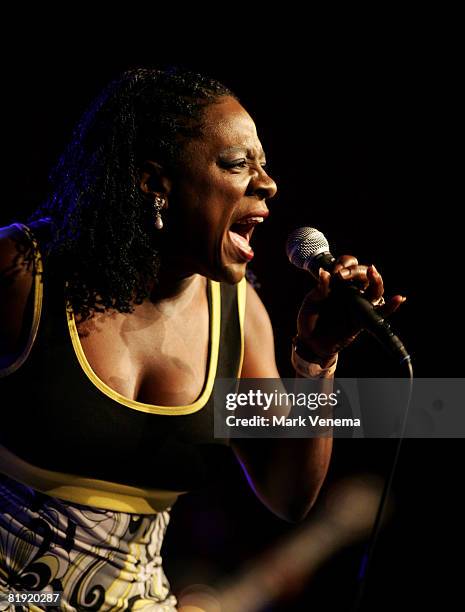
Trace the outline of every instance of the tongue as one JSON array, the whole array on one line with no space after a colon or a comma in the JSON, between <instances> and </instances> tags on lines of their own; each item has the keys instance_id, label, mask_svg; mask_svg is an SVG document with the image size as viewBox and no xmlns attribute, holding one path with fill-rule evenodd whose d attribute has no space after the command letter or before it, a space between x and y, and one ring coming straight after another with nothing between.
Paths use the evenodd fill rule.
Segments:
<instances>
[{"instance_id":1,"label":"tongue","mask_svg":"<svg viewBox=\"0 0 465 612\"><path fill-rule=\"evenodd\" d=\"M252 249L249 244L248 240L240 234L230 230L229 233L231 240L241 253L242 255L248 259L252 258L254 254Z\"/></svg>"}]
</instances>

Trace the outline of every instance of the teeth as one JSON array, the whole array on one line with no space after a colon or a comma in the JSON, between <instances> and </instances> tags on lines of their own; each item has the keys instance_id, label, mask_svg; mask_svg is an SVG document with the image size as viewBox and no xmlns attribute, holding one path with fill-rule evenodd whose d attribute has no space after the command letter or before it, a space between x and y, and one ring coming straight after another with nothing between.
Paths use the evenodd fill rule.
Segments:
<instances>
[{"instance_id":1,"label":"teeth","mask_svg":"<svg viewBox=\"0 0 465 612\"><path fill-rule=\"evenodd\" d=\"M264 221L264 218L262 217L248 217L248 218L241 220L235 222L238 224L242 224L247 225L251 223L260 223Z\"/></svg>"}]
</instances>

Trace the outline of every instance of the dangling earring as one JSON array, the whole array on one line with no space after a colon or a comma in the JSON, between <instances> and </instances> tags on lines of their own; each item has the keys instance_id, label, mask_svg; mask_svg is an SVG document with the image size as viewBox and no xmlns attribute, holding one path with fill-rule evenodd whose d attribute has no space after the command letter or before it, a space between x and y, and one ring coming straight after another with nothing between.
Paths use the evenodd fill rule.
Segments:
<instances>
[{"instance_id":1,"label":"dangling earring","mask_svg":"<svg viewBox=\"0 0 465 612\"><path fill-rule=\"evenodd\" d=\"M163 222L160 211L165 207L166 201L164 197L157 195L154 200L155 216L155 228L159 230L163 229Z\"/></svg>"}]
</instances>

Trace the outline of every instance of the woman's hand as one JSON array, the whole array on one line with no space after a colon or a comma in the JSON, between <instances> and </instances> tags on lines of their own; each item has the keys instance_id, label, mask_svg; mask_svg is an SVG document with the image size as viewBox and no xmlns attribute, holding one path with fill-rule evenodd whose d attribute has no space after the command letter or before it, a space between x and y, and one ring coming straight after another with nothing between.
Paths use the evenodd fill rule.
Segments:
<instances>
[{"instance_id":1,"label":"woman's hand","mask_svg":"<svg viewBox=\"0 0 465 612\"><path fill-rule=\"evenodd\" d=\"M332 274L320 269L319 279L316 286L308 293L304 299L298 315L297 324L298 336L307 348L322 362L332 360L333 356L352 342L361 330L360 326L354 321L354 317L348 312L337 291L331 290L330 284L332 276L339 275L343 281L349 281L359 286L364 292L365 297L375 306L380 302L384 304L377 307L379 312L383 317L387 317L395 311L406 298L396 294L385 303L383 299L384 288L382 278L374 266L359 265L357 259L350 255L344 255L338 259Z\"/></svg>"}]
</instances>

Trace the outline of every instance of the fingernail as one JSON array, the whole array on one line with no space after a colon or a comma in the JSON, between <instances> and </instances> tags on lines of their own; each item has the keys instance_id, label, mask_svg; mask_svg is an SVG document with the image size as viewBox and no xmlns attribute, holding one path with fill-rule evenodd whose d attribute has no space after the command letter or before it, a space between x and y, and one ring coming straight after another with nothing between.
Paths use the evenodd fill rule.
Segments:
<instances>
[{"instance_id":1,"label":"fingernail","mask_svg":"<svg viewBox=\"0 0 465 612\"><path fill-rule=\"evenodd\" d=\"M339 273L342 278L347 278L349 277L351 273L349 269L344 268L340 270Z\"/></svg>"},{"instance_id":2,"label":"fingernail","mask_svg":"<svg viewBox=\"0 0 465 612\"><path fill-rule=\"evenodd\" d=\"M379 276L380 276L380 275L376 267L373 264L370 266L374 275Z\"/></svg>"},{"instance_id":3,"label":"fingernail","mask_svg":"<svg viewBox=\"0 0 465 612\"><path fill-rule=\"evenodd\" d=\"M319 278L322 278L323 274L324 271L322 267L320 267L318 271L318 274Z\"/></svg>"},{"instance_id":4,"label":"fingernail","mask_svg":"<svg viewBox=\"0 0 465 612\"><path fill-rule=\"evenodd\" d=\"M402 298L402 302L401 303L405 302L407 298L404 296Z\"/></svg>"}]
</instances>

